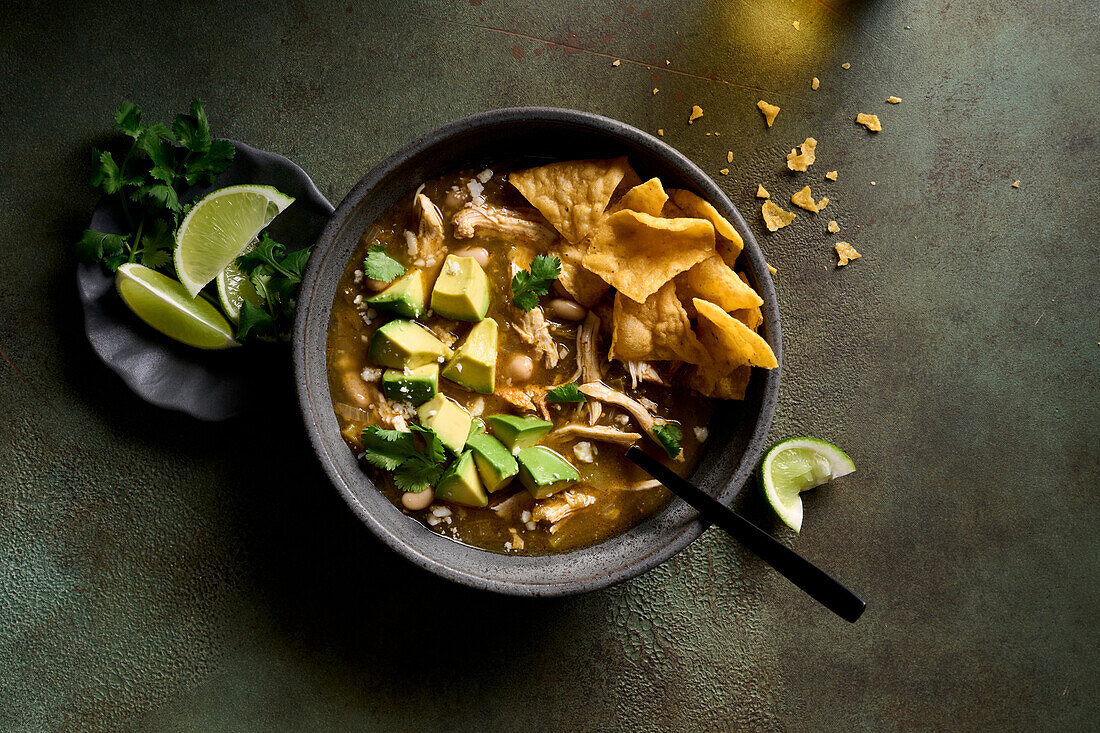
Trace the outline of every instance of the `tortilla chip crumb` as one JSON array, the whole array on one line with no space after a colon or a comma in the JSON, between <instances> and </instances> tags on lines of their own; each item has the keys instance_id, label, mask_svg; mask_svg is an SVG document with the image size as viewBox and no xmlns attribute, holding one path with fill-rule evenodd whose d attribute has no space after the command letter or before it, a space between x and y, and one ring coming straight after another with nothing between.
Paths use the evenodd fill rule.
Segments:
<instances>
[{"instance_id":1,"label":"tortilla chip crumb","mask_svg":"<svg viewBox=\"0 0 1100 733\"><path fill-rule=\"evenodd\" d=\"M875 181L870 181L870 185L873 186L877 186L877 182Z\"/></svg>"},{"instance_id":2,"label":"tortilla chip crumb","mask_svg":"<svg viewBox=\"0 0 1100 733\"><path fill-rule=\"evenodd\" d=\"M838 170L834 170L826 173L825 177L830 180L836 181L838 176Z\"/></svg>"},{"instance_id":3,"label":"tortilla chip crumb","mask_svg":"<svg viewBox=\"0 0 1100 733\"><path fill-rule=\"evenodd\" d=\"M701 107L697 105L693 105L692 110L689 116L688 122L691 124L697 119L703 117L703 111Z\"/></svg>"},{"instance_id":4,"label":"tortilla chip crumb","mask_svg":"<svg viewBox=\"0 0 1100 733\"><path fill-rule=\"evenodd\" d=\"M723 175L729 175L731 169L727 168L721 168L719 172Z\"/></svg>"},{"instance_id":5,"label":"tortilla chip crumb","mask_svg":"<svg viewBox=\"0 0 1100 733\"><path fill-rule=\"evenodd\" d=\"M770 198L769 192L764 188L762 184L758 184L758 188L755 195L759 198L766 199Z\"/></svg>"},{"instance_id":6,"label":"tortilla chip crumb","mask_svg":"<svg viewBox=\"0 0 1100 733\"><path fill-rule=\"evenodd\" d=\"M791 196L791 202L798 206L814 213L817 213L827 205L830 200L826 197L815 203L809 185L802 189Z\"/></svg>"},{"instance_id":7,"label":"tortilla chip crumb","mask_svg":"<svg viewBox=\"0 0 1100 733\"><path fill-rule=\"evenodd\" d=\"M817 202L817 207L819 212L827 206L830 201L828 197L824 197Z\"/></svg>"},{"instance_id":8,"label":"tortilla chip crumb","mask_svg":"<svg viewBox=\"0 0 1100 733\"><path fill-rule=\"evenodd\" d=\"M856 117L856 123L863 125L870 131L875 132L881 131L882 129L881 123L875 114L858 113Z\"/></svg>"},{"instance_id":9,"label":"tortilla chip crumb","mask_svg":"<svg viewBox=\"0 0 1100 733\"><path fill-rule=\"evenodd\" d=\"M795 30L798 31L800 30L800 22L796 20L796 21L791 22Z\"/></svg>"},{"instance_id":10,"label":"tortilla chip crumb","mask_svg":"<svg viewBox=\"0 0 1100 733\"><path fill-rule=\"evenodd\" d=\"M841 65L842 68L847 70L851 68L851 64L848 62L846 62Z\"/></svg>"},{"instance_id":11,"label":"tortilla chip crumb","mask_svg":"<svg viewBox=\"0 0 1100 733\"><path fill-rule=\"evenodd\" d=\"M1013 182L1012 187L1015 188L1019 188L1020 186L1020 182L1021 181L1017 180Z\"/></svg>"},{"instance_id":12,"label":"tortilla chip crumb","mask_svg":"<svg viewBox=\"0 0 1100 733\"><path fill-rule=\"evenodd\" d=\"M817 142L815 138L809 137L799 146L800 153L793 149L787 156L787 165L790 170L799 171L805 171L815 162L815 153Z\"/></svg>"},{"instance_id":13,"label":"tortilla chip crumb","mask_svg":"<svg viewBox=\"0 0 1100 733\"><path fill-rule=\"evenodd\" d=\"M653 88L652 93L654 95L656 95L658 93L659 89L657 88Z\"/></svg>"},{"instance_id":14,"label":"tortilla chip crumb","mask_svg":"<svg viewBox=\"0 0 1100 733\"><path fill-rule=\"evenodd\" d=\"M770 200L766 200L763 204L761 210L766 226L769 231L774 232L788 225L796 218L796 214L786 211L779 207Z\"/></svg>"},{"instance_id":15,"label":"tortilla chip crumb","mask_svg":"<svg viewBox=\"0 0 1100 733\"><path fill-rule=\"evenodd\" d=\"M816 77L812 77L811 88L813 90L818 90L820 85L820 80Z\"/></svg>"},{"instance_id":16,"label":"tortilla chip crumb","mask_svg":"<svg viewBox=\"0 0 1100 733\"><path fill-rule=\"evenodd\" d=\"M781 108L775 105L770 104L763 100L759 100L757 104L758 109L760 110L765 117L768 127L771 127L774 121L781 110Z\"/></svg>"},{"instance_id":17,"label":"tortilla chip crumb","mask_svg":"<svg viewBox=\"0 0 1100 733\"><path fill-rule=\"evenodd\" d=\"M840 230L840 226L834 219L828 222L827 228L828 232L833 233L838 233Z\"/></svg>"},{"instance_id":18,"label":"tortilla chip crumb","mask_svg":"<svg viewBox=\"0 0 1100 733\"><path fill-rule=\"evenodd\" d=\"M666 66L671 64L671 63L668 59L665 60Z\"/></svg>"},{"instance_id":19,"label":"tortilla chip crumb","mask_svg":"<svg viewBox=\"0 0 1100 733\"><path fill-rule=\"evenodd\" d=\"M659 128L657 131L658 135L660 136L664 136L664 132L663 128Z\"/></svg>"},{"instance_id":20,"label":"tortilla chip crumb","mask_svg":"<svg viewBox=\"0 0 1100 733\"><path fill-rule=\"evenodd\" d=\"M770 273L770 274L774 275L777 273L777 269L768 263L766 263L766 265Z\"/></svg>"},{"instance_id":21,"label":"tortilla chip crumb","mask_svg":"<svg viewBox=\"0 0 1100 733\"><path fill-rule=\"evenodd\" d=\"M895 96L889 96L886 101L892 104L898 104L903 100L899 97Z\"/></svg>"},{"instance_id":22,"label":"tortilla chip crumb","mask_svg":"<svg viewBox=\"0 0 1100 733\"><path fill-rule=\"evenodd\" d=\"M727 155L727 161L728 163L732 163L733 159L733 152L728 150Z\"/></svg>"},{"instance_id":23,"label":"tortilla chip crumb","mask_svg":"<svg viewBox=\"0 0 1100 733\"><path fill-rule=\"evenodd\" d=\"M617 59L611 64L615 67L616 67L620 66L621 62L621 61Z\"/></svg>"},{"instance_id":24,"label":"tortilla chip crumb","mask_svg":"<svg viewBox=\"0 0 1100 733\"><path fill-rule=\"evenodd\" d=\"M838 262L837 267L845 266L850 262L862 256L853 246L844 241L836 243L835 247L838 257Z\"/></svg>"}]
</instances>

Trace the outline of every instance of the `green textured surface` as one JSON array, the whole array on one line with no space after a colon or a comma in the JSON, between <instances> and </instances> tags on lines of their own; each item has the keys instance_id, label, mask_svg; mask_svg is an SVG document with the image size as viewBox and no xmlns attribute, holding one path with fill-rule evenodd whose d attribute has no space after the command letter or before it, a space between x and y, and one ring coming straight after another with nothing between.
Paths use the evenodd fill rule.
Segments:
<instances>
[{"instance_id":1,"label":"green textured surface","mask_svg":"<svg viewBox=\"0 0 1100 733\"><path fill-rule=\"evenodd\" d=\"M11 7L0 18L0 230L5 232L0 281L0 729L594 729L1090 728L1098 721L1098 353L1096 181L1099 76L1094 4L1087 2L752 0L690 4L436 2L367 4L133 3L129 9ZM88 156L121 98L133 98L156 120L182 109L193 94L206 100L215 133L286 154L302 165L334 203L377 161L419 133L476 110L521 104L548 104L597 111L655 131L715 174L757 231L777 274L785 332L784 382L773 437L814 434L845 447L860 468L851 478L808 496L804 534L796 538L770 519L755 493L738 501L743 510L865 595L869 610L856 626L836 619L713 529L671 562L637 580L587 597L545 602L490 597L438 582L385 552L330 489L309 450L287 389L261 418L210 427L145 406L94 358L83 338L69 248L92 211ZM834 203L774 235L764 234L753 192L760 181L783 200L806 180ZM809 134L821 141L812 173L792 179L782 172L784 152ZM853 242L864 258L837 271L830 250L837 238ZM879 113L886 130L874 137L851 122L857 110ZM762 97L784 108L770 131L753 106ZM691 103L704 107L704 119L685 125ZM838 238L823 232L830 217L845 227Z\"/></svg>"}]
</instances>

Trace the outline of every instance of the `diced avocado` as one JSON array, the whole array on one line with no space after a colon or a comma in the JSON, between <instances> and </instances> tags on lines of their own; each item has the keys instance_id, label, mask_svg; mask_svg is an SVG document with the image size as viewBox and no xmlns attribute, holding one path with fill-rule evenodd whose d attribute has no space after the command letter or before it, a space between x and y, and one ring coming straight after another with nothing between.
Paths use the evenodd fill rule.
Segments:
<instances>
[{"instance_id":1,"label":"diced avocado","mask_svg":"<svg viewBox=\"0 0 1100 733\"><path fill-rule=\"evenodd\" d=\"M406 318L419 318L426 312L431 289L429 282L421 269L414 269L392 283L379 293L367 299L367 302L375 306L379 309Z\"/></svg>"},{"instance_id":2,"label":"diced avocado","mask_svg":"<svg viewBox=\"0 0 1100 733\"><path fill-rule=\"evenodd\" d=\"M418 405L432 398L438 392L439 364L433 363L412 369L388 369L383 373L382 380L383 391L390 400L408 402Z\"/></svg>"},{"instance_id":3,"label":"diced avocado","mask_svg":"<svg viewBox=\"0 0 1100 733\"><path fill-rule=\"evenodd\" d=\"M479 478L472 451L466 451L447 469L435 486L435 496L440 499L462 505L474 507L483 507L487 505L488 498Z\"/></svg>"},{"instance_id":4,"label":"diced avocado","mask_svg":"<svg viewBox=\"0 0 1100 733\"><path fill-rule=\"evenodd\" d=\"M529 492L537 499L545 498L565 488L579 480L579 473L564 457L552 450L543 446L533 446L521 450L518 455L520 481Z\"/></svg>"},{"instance_id":5,"label":"diced avocado","mask_svg":"<svg viewBox=\"0 0 1100 733\"><path fill-rule=\"evenodd\" d=\"M471 417L465 409L441 393L437 393L433 398L418 407L418 417L421 425L432 430L437 434L444 446L457 454L462 452L471 428Z\"/></svg>"},{"instance_id":6,"label":"diced avocado","mask_svg":"<svg viewBox=\"0 0 1100 733\"><path fill-rule=\"evenodd\" d=\"M493 415L486 418L487 423L494 436L502 442L513 454L522 449L535 445L552 427L552 423L533 417L519 417L511 415Z\"/></svg>"},{"instance_id":7,"label":"diced avocado","mask_svg":"<svg viewBox=\"0 0 1100 733\"><path fill-rule=\"evenodd\" d=\"M474 325L461 345L455 350L455 354L443 369L442 376L467 388L481 393L492 394L495 388L495 376L498 346L498 325L494 319L488 318Z\"/></svg>"},{"instance_id":8,"label":"diced avocado","mask_svg":"<svg viewBox=\"0 0 1100 733\"><path fill-rule=\"evenodd\" d=\"M486 316L490 300L487 276L478 262L471 257L461 257L451 254L446 259L432 291L431 304L432 310L444 317L465 321L480 321Z\"/></svg>"},{"instance_id":9,"label":"diced avocado","mask_svg":"<svg viewBox=\"0 0 1100 733\"><path fill-rule=\"evenodd\" d=\"M372 337L369 348L369 357L377 365L396 369L415 368L431 363L440 363L453 355L453 351L427 330L412 321L404 320L393 320L380 327Z\"/></svg>"},{"instance_id":10,"label":"diced avocado","mask_svg":"<svg viewBox=\"0 0 1100 733\"><path fill-rule=\"evenodd\" d=\"M486 432L486 427L484 421L479 417L472 419L469 433L467 439L476 435L482 434Z\"/></svg>"},{"instance_id":11,"label":"diced avocado","mask_svg":"<svg viewBox=\"0 0 1100 733\"><path fill-rule=\"evenodd\" d=\"M482 482L486 490L491 493L507 485L518 472L518 465L516 460L508 449L497 439L487 434L478 434L467 439L467 446L473 453L475 462Z\"/></svg>"}]
</instances>

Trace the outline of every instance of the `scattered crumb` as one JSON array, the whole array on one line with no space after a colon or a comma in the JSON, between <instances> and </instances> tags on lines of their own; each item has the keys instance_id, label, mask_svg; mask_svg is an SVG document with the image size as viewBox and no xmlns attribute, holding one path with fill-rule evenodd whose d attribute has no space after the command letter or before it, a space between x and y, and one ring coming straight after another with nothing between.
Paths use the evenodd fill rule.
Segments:
<instances>
[{"instance_id":1,"label":"scattered crumb","mask_svg":"<svg viewBox=\"0 0 1100 733\"><path fill-rule=\"evenodd\" d=\"M721 168L719 172L723 175L729 175L731 169L727 168Z\"/></svg>"},{"instance_id":2,"label":"scattered crumb","mask_svg":"<svg viewBox=\"0 0 1100 733\"><path fill-rule=\"evenodd\" d=\"M858 113L855 120L857 124L864 125L869 131L876 132L881 131L882 129L881 123L875 114Z\"/></svg>"},{"instance_id":3,"label":"scattered crumb","mask_svg":"<svg viewBox=\"0 0 1100 733\"><path fill-rule=\"evenodd\" d=\"M836 181L838 176L838 170L834 170L826 173L825 176L828 180Z\"/></svg>"},{"instance_id":4,"label":"scattered crumb","mask_svg":"<svg viewBox=\"0 0 1100 733\"><path fill-rule=\"evenodd\" d=\"M621 61L617 59L611 64L615 67L616 67L620 66L621 62Z\"/></svg>"},{"instance_id":5,"label":"scattered crumb","mask_svg":"<svg viewBox=\"0 0 1100 733\"><path fill-rule=\"evenodd\" d=\"M800 22L796 20L792 22L792 24L795 30L798 31L800 30Z\"/></svg>"},{"instance_id":6,"label":"scattered crumb","mask_svg":"<svg viewBox=\"0 0 1100 733\"><path fill-rule=\"evenodd\" d=\"M873 186L877 186L877 182L875 181L870 181L870 185Z\"/></svg>"},{"instance_id":7,"label":"scattered crumb","mask_svg":"<svg viewBox=\"0 0 1100 733\"><path fill-rule=\"evenodd\" d=\"M663 128L659 128L657 131L658 135L660 136L664 136L664 132Z\"/></svg>"},{"instance_id":8,"label":"scattered crumb","mask_svg":"<svg viewBox=\"0 0 1100 733\"><path fill-rule=\"evenodd\" d=\"M813 90L818 90L820 85L820 80L816 77L812 77L811 88Z\"/></svg>"},{"instance_id":9,"label":"scattered crumb","mask_svg":"<svg viewBox=\"0 0 1100 733\"><path fill-rule=\"evenodd\" d=\"M824 208L829 203L829 198L823 198L819 201L815 203L810 186L806 186L791 196L791 202L796 205L806 210L817 213Z\"/></svg>"},{"instance_id":10,"label":"scattered crumb","mask_svg":"<svg viewBox=\"0 0 1100 733\"><path fill-rule=\"evenodd\" d=\"M701 107L697 105L693 105L688 121L691 125L697 119L701 118L703 115L703 111Z\"/></svg>"},{"instance_id":11,"label":"scattered crumb","mask_svg":"<svg viewBox=\"0 0 1100 733\"><path fill-rule=\"evenodd\" d=\"M770 274L774 275L777 273L777 269L768 263L766 263L768 269L770 273Z\"/></svg>"},{"instance_id":12,"label":"scattered crumb","mask_svg":"<svg viewBox=\"0 0 1100 733\"><path fill-rule=\"evenodd\" d=\"M796 218L796 214L786 211L779 207L771 201L768 200L763 203L761 211L768 230L774 232L788 225Z\"/></svg>"},{"instance_id":13,"label":"scattered crumb","mask_svg":"<svg viewBox=\"0 0 1100 733\"><path fill-rule=\"evenodd\" d=\"M727 155L727 161L728 163L732 163L733 159L733 152L728 150Z\"/></svg>"},{"instance_id":14,"label":"scattered crumb","mask_svg":"<svg viewBox=\"0 0 1100 733\"><path fill-rule=\"evenodd\" d=\"M586 441L577 442L573 447L573 451L578 460L585 463L593 463L595 458L592 444Z\"/></svg>"},{"instance_id":15,"label":"scattered crumb","mask_svg":"<svg viewBox=\"0 0 1100 733\"><path fill-rule=\"evenodd\" d=\"M771 127L774 121L781 110L781 108L775 105L770 104L763 100L759 100L757 104L758 108L765 117L768 127Z\"/></svg>"},{"instance_id":16,"label":"scattered crumb","mask_svg":"<svg viewBox=\"0 0 1100 733\"><path fill-rule=\"evenodd\" d=\"M828 232L833 233L838 233L840 230L840 226L834 219L828 222L827 228Z\"/></svg>"},{"instance_id":17,"label":"scattered crumb","mask_svg":"<svg viewBox=\"0 0 1100 733\"><path fill-rule=\"evenodd\" d=\"M702 426L695 426L694 431L696 438L699 442L704 442L709 435L709 431L706 427Z\"/></svg>"},{"instance_id":18,"label":"scattered crumb","mask_svg":"<svg viewBox=\"0 0 1100 733\"><path fill-rule=\"evenodd\" d=\"M657 88L653 88L652 93L654 95L656 95L659 91L659 89Z\"/></svg>"},{"instance_id":19,"label":"scattered crumb","mask_svg":"<svg viewBox=\"0 0 1100 733\"><path fill-rule=\"evenodd\" d=\"M666 66L671 64L671 63L668 59L665 60Z\"/></svg>"},{"instance_id":20,"label":"scattered crumb","mask_svg":"<svg viewBox=\"0 0 1100 733\"><path fill-rule=\"evenodd\" d=\"M755 195L759 198L766 199L770 198L769 192L764 188L762 184L758 184L758 188Z\"/></svg>"},{"instance_id":21,"label":"scattered crumb","mask_svg":"<svg viewBox=\"0 0 1100 733\"><path fill-rule=\"evenodd\" d=\"M903 100L899 97L895 96L889 96L886 101L892 104L898 104Z\"/></svg>"},{"instance_id":22,"label":"scattered crumb","mask_svg":"<svg viewBox=\"0 0 1100 733\"><path fill-rule=\"evenodd\" d=\"M706 131L705 136L711 136L712 134L712 132L707 132Z\"/></svg>"},{"instance_id":23,"label":"scattered crumb","mask_svg":"<svg viewBox=\"0 0 1100 733\"><path fill-rule=\"evenodd\" d=\"M790 170L799 171L805 171L815 162L815 153L817 142L815 138L809 137L799 146L799 154L793 148L787 156L787 165Z\"/></svg>"},{"instance_id":24,"label":"scattered crumb","mask_svg":"<svg viewBox=\"0 0 1100 733\"><path fill-rule=\"evenodd\" d=\"M716 131L714 133L715 136L720 136L721 134L720 132Z\"/></svg>"},{"instance_id":25,"label":"scattered crumb","mask_svg":"<svg viewBox=\"0 0 1100 733\"><path fill-rule=\"evenodd\" d=\"M855 259L860 258L861 254L853 247L848 243L843 241L836 243L835 247L838 257L838 267L844 266Z\"/></svg>"},{"instance_id":26,"label":"scattered crumb","mask_svg":"<svg viewBox=\"0 0 1100 733\"><path fill-rule=\"evenodd\" d=\"M1019 188L1020 186L1020 180L1017 180L1013 182L1012 187L1015 188Z\"/></svg>"},{"instance_id":27,"label":"scattered crumb","mask_svg":"<svg viewBox=\"0 0 1100 733\"><path fill-rule=\"evenodd\" d=\"M842 68L847 70L851 68L851 64L848 62L844 62L841 66Z\"/></svg>"}]
</instances>

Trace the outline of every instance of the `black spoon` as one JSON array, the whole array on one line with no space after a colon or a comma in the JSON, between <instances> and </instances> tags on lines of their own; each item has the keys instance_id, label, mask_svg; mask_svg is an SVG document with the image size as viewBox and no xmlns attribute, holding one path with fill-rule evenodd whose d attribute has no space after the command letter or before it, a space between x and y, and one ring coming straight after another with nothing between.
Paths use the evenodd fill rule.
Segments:
<instances>
[{"instance_id":1,"label":"black spoon","mask_svg":"<svg viewBox=\"0 0 1100 733\"><path fill-rule=\"evenodd\" d=\"M793 583L823 605L849 622L855 622L865 610L865 602L822 570L692 484L636 447L631 447L626 454L629 459L697 510L707 520L722 528Z\"/></svg>"}]
</instances>

